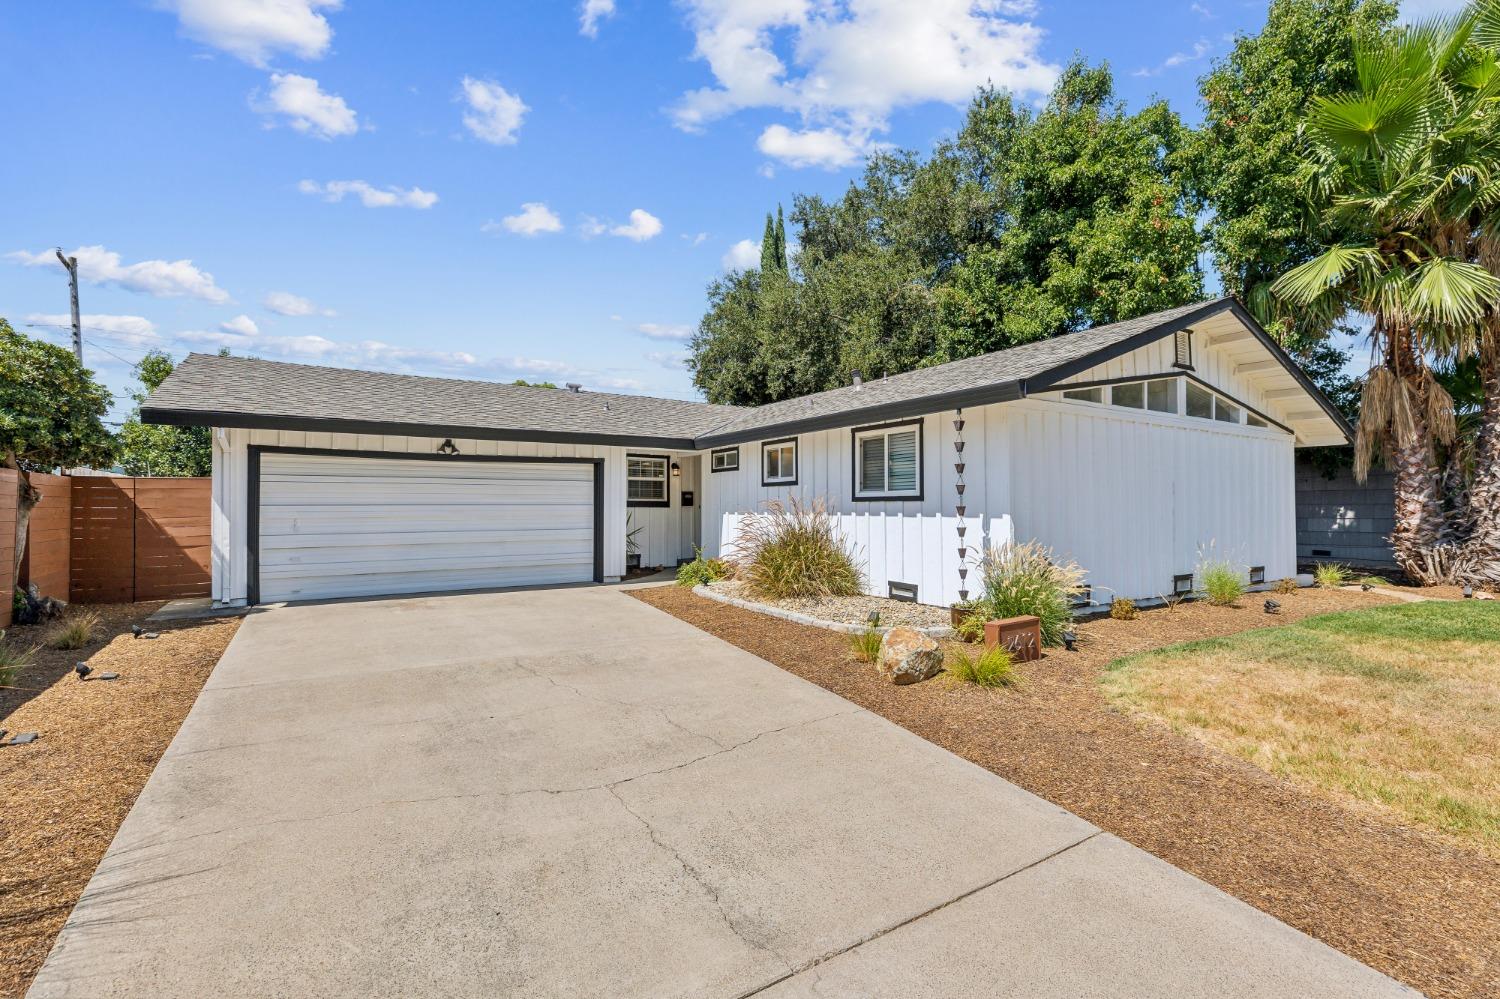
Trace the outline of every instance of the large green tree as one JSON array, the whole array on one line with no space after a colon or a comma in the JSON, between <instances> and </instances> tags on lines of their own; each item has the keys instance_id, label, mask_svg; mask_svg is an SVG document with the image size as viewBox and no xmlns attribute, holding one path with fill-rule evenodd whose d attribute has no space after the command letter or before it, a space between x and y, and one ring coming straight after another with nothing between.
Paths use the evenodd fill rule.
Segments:
<instances>
[{"instance_id":1,"label":"large green tree","mask_svg":"<svg viewBox=\"0 0 1500 999\"><path fill-rule=\"evenodd\" d=\"M1326 319L1313 311L1288 308L1269 288L1282 273L1319 255L1325 245L1342 241L1341 224L1310 207L1299 172L1304 168L1301 125L1314 99L1347 92L1357 85L1355 46L1374 40L1394 25L1398 5L1392 0L1272 0L1264 27L1257 35L1239 35L1229 55L1198 82L1204 121L1187 146L1185 157L1197 192L1207 208L1203 236L1225 291L1240 298L1262 324L1293 350L1319 344L1329 331Z\"/></svg>"},{"instance_id":2,"label":"large green tree","mask_svg":"<svg viewBox=\"0 0 1500 999\"><path fill-rule=\"evenodd\" d=\"M838 199L797 196L790 219L798 234L794 268L773 267L765 250L760 270L732 274L713 283L690 357L696 383L713 402L755 404L846 384L856 369L870 378L973 355L1181 304L1202 295L1194 204L1179 160L1187 134L1178 117L1159 101L1133 114L1116 99L1109 68L1076 62L1065 70L1047 103L1039 111L999 90L983 88L971 103L961 132L925 157L909 151L872 155L862 177ZM769 240L784 249L786 236L767 218Z\"/></svg>"},{"instance_id":3,"label":"large green tree","mask_svg":"<svg viewBox=\"0 0 1500 999\"><path fill-rule=\"evenodd\" d=\"M174 364L169 354L153 349L134 366L134 373L140 387L131 393L135 406L120 430L119 461L124 471L131 476L205 476L211 474L212 456L210 429L206 427L180 427L142 423L139 414L141 404L173 372Z\"/></svg>"},{"instance_id":4,"label":"large green tree","mask_svg":"<svg viewBox=\"0 0 1500 999\"><path fill-rule=\"evenodd\" d=\"M1364 380L1356 449L1356 472L1361 476L1378 450L1389 454L1396 473L1396 526L1391 542L1403 569L1416 578L1438 583L1464 575L1465 555L1446 516L1435 445L1452 443L1455 433L1453 401L1434 374L1433 360L1470 353L1484 319L1500 310L1500 279L1475 260L1476 231L1499 195L1500 155L1494 118L1500 83L1493 56L1472 43L1474 17L1469 15L1394 29L1355 48L1356 84L1346 92L1313 99L1304 123L1309 142L1302 152L1305 187L1326 233L1340 238L1275 281L1273 291L1285 301L1330 323L1354 311L1370 317L1379 362Z\"/></svg>"},{"instance_id":5,"label":"large green tree","mask_svg":"<svg viewBox=\"0 0 1500 999\"><path fill-rule=\"evenodd\" d=\"M24 555L29 517L42 495L32 484L31 473L78 466L108 466L114 459L115 442L101 421L111 402L110 393L93 379L92 372L82 367L70 351L20 334L5 319L0 317L0 466L18 470L15 569L18 573Z\"/></svg>"}]
</instances>

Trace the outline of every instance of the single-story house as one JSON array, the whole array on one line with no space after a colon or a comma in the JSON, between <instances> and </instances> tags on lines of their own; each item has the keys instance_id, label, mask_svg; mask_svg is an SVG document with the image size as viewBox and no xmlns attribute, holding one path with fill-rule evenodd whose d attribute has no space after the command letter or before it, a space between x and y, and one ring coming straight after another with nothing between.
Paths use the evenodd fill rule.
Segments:
<instances>
[{"instance_id":1,"label":"single-story house","mask_svg":"<svg viewBox=\"0 0 1500 999\"><path fill-rule=\"evenodd\" d=\"M791 495L824 501L865 566L869 591L946 605L977 585L973 565L990 545L1037 539L1084 567L1095 599L1149 598L1181 588L1209 549L1271 580L1295 572L1294 448L1344 444L1352 434L1347 422L1240 304L1226 297L971 358L752 408L565 389L547 389L194 354L141 407L146 422L213 427L213 596L222 603L261 602L612 580L626 572L628 546L648 565L671 565L694 554L731 554L740 519Z\"/></svg>"}]
</instances>

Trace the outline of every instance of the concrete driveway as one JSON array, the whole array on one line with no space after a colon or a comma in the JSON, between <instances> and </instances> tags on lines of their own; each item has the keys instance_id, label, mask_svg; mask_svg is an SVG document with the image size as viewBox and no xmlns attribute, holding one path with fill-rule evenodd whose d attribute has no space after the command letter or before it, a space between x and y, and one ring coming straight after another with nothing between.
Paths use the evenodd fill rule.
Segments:
<instances>
[{"instance_id":1,"label":"concrete driveway","mask_svg":"<svg viewBox=\"0 0 1500 999\"><path fill-rule=\"evenodd\" d=\"M30 993L33 997L448 996L682 997L793 996L1411 996L1388 979L1053 806L855 706L610 588L584 588L281 607L249 616L109 850Z\"/></svg>"}]
</instances>

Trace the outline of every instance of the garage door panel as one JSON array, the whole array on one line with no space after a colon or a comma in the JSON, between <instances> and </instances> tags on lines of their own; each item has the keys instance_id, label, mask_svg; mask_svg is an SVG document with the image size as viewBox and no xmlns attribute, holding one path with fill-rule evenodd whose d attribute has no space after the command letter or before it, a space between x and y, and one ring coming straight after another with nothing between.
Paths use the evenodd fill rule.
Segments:
<instances>
[{"instance_id":1,"label":"garage door panel","mask_svg":"<svg viewBox=\"0 0 1500 999\"><path fill-rule=\"evenodd\" d=\"M262 557L273 551L308 552L315 549L406 548L433 551L446 548L471 551L476 546L494 546L511 552L550 551L563 544L592 553L592 531L578 527L552 530L530 530L518 538L517 532L484 530L460 531L371 532L363 534L303 533L261 536Z\"/></svg>"},{"instance_id":2,"label":"garage door panel","mask_svg":"<svg viewBox=\"0 0 1500 999\"><path fill-rule=\"evenodd\" d=\"M278 535L327 535L388 533L392 534L473 532L477 534L551 530L591 523L592 504L562 504L551 506L509 506L490 504L461 508L422 508L416 511L402 507L360 507L351 505L308 507L271 506L261 508L261 534L263 539Z\"/></svg>"},{"instance_id":3,"label":"garage door panel","mask_svg":"<svg viewBox=\"0 0 1500 999\"><path fill-rule=\"evenodd\" d=\"M258 562L260 600L277 601L590 581L595 577L594 465L579 463L436 461L424 459L263 453L260 458Z\"/></svg>"},{"instance_id":4,"label":"garage door panel","mask_svg":"<svg viewBox=\"0 0 1500 999\"><path fill-rule=\"evenodd\" d=\"M560 585L579 582L573 565L531 566L511 572L490 568L456 570L448 568L431 572L374 572L344 577L334 577L341 585L332 587L325 578L304 581L294 577L275 581L281 590L279 595L262 597L268 601L329 599L344 597L375 596L499 588L509 586Z\"/></svg>"}]
</instances>

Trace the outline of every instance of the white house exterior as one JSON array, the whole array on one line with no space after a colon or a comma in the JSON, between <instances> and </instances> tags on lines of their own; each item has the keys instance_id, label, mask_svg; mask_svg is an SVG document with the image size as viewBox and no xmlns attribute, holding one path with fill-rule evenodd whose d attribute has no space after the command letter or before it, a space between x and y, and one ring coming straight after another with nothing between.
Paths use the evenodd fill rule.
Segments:
<instances>
[{"instance_id":1,"label":"white house exterior","mask_svg":"<svg viewBox=\"0 0 1500 999\"><path fill-rule=\"evenodd\" d=\"M214 597L232 603L613 580L624 574L629 533L644 565L672 565L695 552L732 556L738 524L773 500L822 500L864 565L870 593L913 592L921 603L947 604L978 588L974 565L988 546L1035 538L1084 567L1095 599L1167 595L1210 551L1273 579L1295 572L1294 448L1345 443L1350 428L1238 303L1224 299L768 406L743 408L381 374L193 355L142 408L148 421L214 425Z\"/></svg>"}]
</instances>

